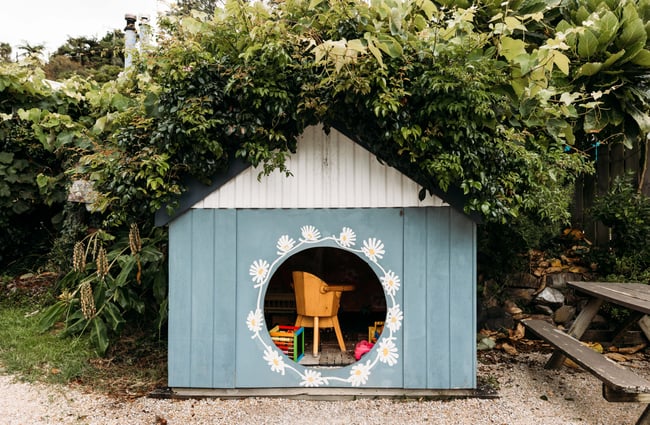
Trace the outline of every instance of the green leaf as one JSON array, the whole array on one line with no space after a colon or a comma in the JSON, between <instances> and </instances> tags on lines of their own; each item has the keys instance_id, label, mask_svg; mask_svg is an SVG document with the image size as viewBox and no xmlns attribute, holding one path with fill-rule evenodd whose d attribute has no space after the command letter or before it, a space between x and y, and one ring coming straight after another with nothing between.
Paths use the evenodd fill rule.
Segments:
<instances>
[{"instance_id":1,"label":"green leaf","mask_svg":"<svg viewBox=\"0 0 650 425\"><path fill-rule=\"evenodd\" d=\"M603 65L602 63L584 63L578 70L576 74L576 78L582 76L592 76L599 72L602 69Z\"/></svg>"},{"instance_id":2,"label":"green leaf","mask_svg":"<svg viewBox=\"0 0 650 425\"><path fill-rule=\"evenodd\" d=\"M626 50L621 50L617 52L612 54L607 53L607 58L603 64L603 68L605 69L609 68L614 64L626 54Z\"/></svg>"},{"instance_id":3,"label":"green leaf","mask_svg":"<svg viewBox=\"0 0 650 425\"><path fill-rule=\"evenodd\" d=\"M187 31L192 34L197 35L195 34L200 34L203 30L204 26L201 22L191 17L184 17L181 22L182 27Z\"/></svg>"},{"instance_id":4,"label":"green leaf","mask_svg":"<svg viewBox=\"0 0 650 425\"><path fill-rule=\"evenodd\" d=\"M650 68L650 51L646 49L642 49L632 60L632 63L643 67Z\"/></svg>"},{"instance_id":5,"label":"green leaf","mask_svg":"<svg viewBox=\"0 0 650 425\"><path fill-rule=\"evenodd\" d=\"M9 164L13 163L14 153L10 152L0 152L0 163Z\"/></svg>"},{"instance_id":6,"label":"green leaf","mask_svg":"<svg viewBox=\"0 0 650 425\"><path fill-rule=\"evenodd\" d=\"M512 61L518 56L526 54L525 44L522 40L518 40L507 37L501 37L501 53L508 61Z\"/></svg>"},{"instance_id":7,"label":"green leaf","mask_svg":"<svg viewBox=\"0 0 650 425\"><path fill-rule=\"evenodd\" d=\"M510 32L514 32L516 30L526 31L526 27L523 25L519 19L513 16L507 16L504 20L504 22L506 26L510 31Z\"/></svg>"},{"instance_id":8,"label":"green leaf","mask_svg":"<svg viewBox=\"0 0 650 425\"><path fill-rule=\"evenodd\" d=\"M580 57L588 60L598 52L598 40L594 33L589 29L585 28L583 33L578 35L578 47L577 52Z\"/></svg>"},{"instance_id":9,"label":"green leaf","mask_svg":"<svg viewBox=\"0 0 650 425\"><path fill-rule=\"evenodd\" d=\"M627 105L626 110L632 117L636 122L640 129L644 133L650 133L650 115L646 112L644 112L648 109L641 110L634 105Z\"/></svg>"},{"instance_id":10,"label":"green leaf","mask_svg":"<svg viewBox=\"0 0 650 425\"><path fill-rule=\"evenodd\" d=\"M125 110L128 106L130 102L130 99L119 93L116 93L111 100L111 106L116 109L116 110L121 111Z\"/></svg>"},{"instance_id":11,"label":"green leaf","mask_svg":"<svg viewBox=\"0 0 650 425\"><path fill-rule=\"evenodd\" d=\"M402 46L392 37L387 35L383 35L380 37L380 41L377 45L380 49L393 58L400 58L403 54Z\"/></svg>"},{"instance_id":12,"label":"green leaf","mask_svg":"<svg viewBox=\"0 0 650 425\"><path fill-rule=\"evenodd\" d=\"M36 178L36 180L37 184L40 189L47 187L51 179L47 176L41 173L39 173Z\"/></svg>"},{"instance_id":13,"label":"green leaf","mask_svg":"<svg viewBox=\"0 0 650 425\"><path fill-rule=\"evenodd\" d=\"M317 8L324 0L311 0L308 7L310 9L308 10L313 10Z\"/></svg>"},{"instance_id":14,"label":"green leaf","mask_svg":"<svg viewBox=\"0 0 650 425\"><path fill-rule=\"evenodd\" d=\"M381 52L375 45L371 40L368 40L368 49L375 58L379 64L383 69L384 65Z\"/></svg>"},{"instance_id":15,"label":"green leaf","mask_svg":"<svg viewBox=\"0 0 650 425\"><path fill-rule=\"evenodd\" d=\"M347 44L347 48L356 52L361 53L365 53L366 51L366 47L363 42L362 40L356 39L352 39L354 40L349 40Z\"/></svg>"},{"instance_id":16,"label":"green leaf","mask_svg":"<svg viewBox=\"0 0 650 425\"><path fill-rule=\"evenodd\" d=\"M615 14L611 11L606 11L600 18L597 22L598 27L599 31L598 41L600 46L607 47L615 37L619 28L619 23L618 19Z\"/></svg>"},{"instance_id":17,"label":"green leaf","mask_svg":"<svg viewBox=\"0 0 650 425\"><path fill-rule=\"evenodd\" d=\"M92 130L92 133L96 135L100 134L104 131L107 121L107 116L102 116L96 120Z\"/></svg>"},{"instance_id":18,"label":"green leaf","mask_svg":"<svg viewBox=\"0 0 650 425\"><path fill-rule=\"evenodd\" d=\"M427 18L427 19L431 19L438 10L436 6L432 1L428 0L421 0L419 4L422 10L425 14Z\"/></svg>"},{"instance_id":19,"label":"green leaf","mask_svg":"<svg viewBox=\"0 0 650 425\"><path fill-rule=\"evenodd\" d=\"M567 56L562 53L558 51L554 51L553 54L553 62L562 73L566 75L569 75L569 68L570 60Z\"/></svg>"},{"instance_id":20,"label":"green leaf","mask_svg":"<svg viewBox=\"0 0 650 425\"><path fill-rule=\"evenodd\" d=\"M119 287L125 286L128 282L129 275L133 269L136 264L136 260L133 256L127 255L122 255L120 259L121 270L115 281L115 285Z\"/></svg>"},{"instance_id":21,"label":"green leaf","mask_svg":"<svg viewBox=\"0 0 650 425\"><path fill-rule=\"evenodd\" d=\"M599 133L607 124L607 122L603 122L597 115L595 110L592 109L587 112L584 118L583 129L585 133Z\"/></svg>"},{"instance_id":22,"label":"green leaf","mask_svg":"<svg viewBox=\"0 0 650 425\"><path fill-rule=\"evenodd\" d=\"M104 356L109 346L109 340L106 326L104 322L101 318L97 316L92 319L90 325L91 325L90 338L96 348L99 355Z\"/></svg>"},{"instance_id":23,"label":"green leaf","mask_svg":"<svg viewBox=\"0 0 650 425\"><path fill-rule=\"evenodd\" d=\"M536 57L526 54L522 54L512 59L512 62L520 66L522 76L525 75L533 69L537 65L537 61Z\"/></svg>"},{"instance_id":24,"label":"green leaf","mask_svg":"<svg viewBox=\"0 0 650 425\"><path fill-rule=\"evenodd\" d=\"M616 44L619 49L629 49L629 46L639 43L645 44L647 36L642 20L638 16L636 9L636 4L629 2L624 6L623 15L623 29L616 41Z\"/></svg>"},{"instance_id":25,"label":"green leaf","mask_svg":"<svg viewBox=\"0 0 650 425\"><path fill-rule=\"evenodd\" d=\"M119 328L125 321L120 312L117 306L114 303L108 302L103 305L103 315L106 319L107 324L113 331L117 331Z\"/></svg>"},{"instance_id":26,"label":"green leaf","mask_svg":"<svg viewBox=\"0 0 650 425\"><path fill-rule=\"evenodd\" d=\"M40 332L45 332L53 327L58 321L62 319L63 315L68 307L66 303L62 301L59 301L49 307L40 315L38 323L38 328Z\"/></svg>"}]
</instances>

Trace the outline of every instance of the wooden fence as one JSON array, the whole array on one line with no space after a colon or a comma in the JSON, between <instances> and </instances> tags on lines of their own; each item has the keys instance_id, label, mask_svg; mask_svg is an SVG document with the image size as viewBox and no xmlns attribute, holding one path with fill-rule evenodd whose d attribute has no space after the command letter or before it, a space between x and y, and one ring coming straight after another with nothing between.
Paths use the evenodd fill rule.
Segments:
<instances>
[{"instance_id":1,"label":"wooden fence","mask_svg":"<svg viewBox=\"0 0 650 425\"><path fill-rule=\"evenodd\" d=\"M650 196L650 177L644 172L643 165L650 160L648 149L644 146L638 146L631 150L625 148L622 144L618 143L613 145L601 145L597 147L592 157L595 162L596 171L594 175L580 178L577 183L574 197L573 214L573 226L584 230L588 239L598 245L605 245L610 237L610 229L601 223L591 220L589 210L596 197L607 193L612 186L616 177L632 174L636 179L637 183L641 182L641 189L646 196ZM642 161L645 156L646 160Z\"/></svg>"}]
</instances>

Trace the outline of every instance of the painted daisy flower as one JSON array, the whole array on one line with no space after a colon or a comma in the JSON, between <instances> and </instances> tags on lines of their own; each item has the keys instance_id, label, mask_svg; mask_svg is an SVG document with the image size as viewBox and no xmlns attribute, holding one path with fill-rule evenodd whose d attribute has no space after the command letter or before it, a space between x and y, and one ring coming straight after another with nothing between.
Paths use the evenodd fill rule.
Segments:
<instances>
[{"instance_id":1,"label":"painted daisy flower","mask_svg":"<svg viewBox=\"0 0 650 425\"><path fill-rule=\"evenodd\" d=\"M374 238L369 239L364 241L362 251L371 261L375 262L379 259L383 258L383 255L385 252L383 243L379 240Z\"/></svg>"},{"instance_id":2,"label":"painted daisy flower","mask_svg":"<svg viewBox=\"0 0 650 425\"><path fill-rule=\"evenodd\" d=\"M387 294L393 297L400 288L400 278L393 272L389 270L382 278L380 278L382 284Z\"/></svg>"},{"instance_id":3,"label":"painted daisy flower","mask_svg":"<svg viewBox=\"0 0 650 425\"><path fill-rule=\"evenodd\" d=\"M285 374L285 365L284 361L280 355L278 351L275 350L271 347L267 347L264 354L264 360L266 360L272 371L280 373L283 375Z\"/></svg>"},{"instance_id":4,"label":"painted daisy flower","mask_svg":"<svg viewBox=\"0 0 650 425\"><path fill-rule=\"evenodd\" d=\"M316 387L327 383L327 379L322 377L320 372L308 369L305 373L303 380L300 384L301 386L310 387Z\"/></svg>"},{"instance_id":5,"label":"painted daisy flower","mask_svg":"<svg viewBox=\"0 0 650 425\"><path fill-rule=\"evenodd\" d=\"M378 352L378 357L381 362L386 363L390 366L395 365L399 356L397 348L391 339L381 339L379 343Z\"/></svg>"},{"instance_id":6,"label":"painted daisy flower","mask_svg":"<svg viewBox=\"0 0 650 425\"><path fill-rule=\"evenodd\" d=\"M320 237L320 231L313 226L309 225L301 227L301 231L303 238L307 241L315 241L319 239Z\"/></svg>"},{"instance_id":7,"label":"painted daisy flower","mask_svg":"<svg viewBox=\"0 0 650 425\"><path fill-rule=\"evenodd\" d=\"M369 362L353 365L350 376L348 379L352 386L359 386L366 383L370 374L370 366Z\"/></svg>"},{"instance_id":8,"label":"painted daisy flower","mask_svg":"<svg viewBox=\"0 0 650 425\"><path fill-rule=\"evenodd\" d=\"M250 266L249 273L252 278L253 282L257 283L256 288L263 283L266 277L269 270L269 262L260 259L253 262L254 263Z\"/></svg>"},{"instance_id":9,"label":"painted daisy flower","mask_svg":"<svg viewBox=\"0 0 650 425\"><path fill-rule=\"evenodd\" d=\"M289 251L294 247L295 241L287 235L282 235L279 239L276 246L278 250L276 255L282 255Z\"/></svg>"},{"instance_id":10,"label":"painted daisy flower","mask_svg":"<svg viewBox=\"0 0 650 425\"><path fill-rule=\"evenodd\" d=\"M262 312L259 308L254 311L250 311L247 317L246 324L247 322L248 329L256 334L261 330L263 322L263 317ZM254 334L252 338L256 337Z\"/></svg>"},{"instance_id":11,"label":"painted daisy flower","mask_svg":"<svg viewBox=\"0 0 650 425\"><path fill-rule=\"evenodd\" d=\"M398 304L396 304L388 310L387 314L386 325L392 332L398 331L401 327L402 322L403 318L403 314Z\"/></svg>"},{"instance_id":12,"label":"painted daisy flower","mask_svg":"<svg viewBox=\"0 0 650 425\"><path fill-rule=\"evenodd\" d=\"M356 235L353 230L347 227L343 227L341 234L340 232L339 241L340 245L344 247L349 247L355 244L356 240Z\"/></svg>"}]
</instances>

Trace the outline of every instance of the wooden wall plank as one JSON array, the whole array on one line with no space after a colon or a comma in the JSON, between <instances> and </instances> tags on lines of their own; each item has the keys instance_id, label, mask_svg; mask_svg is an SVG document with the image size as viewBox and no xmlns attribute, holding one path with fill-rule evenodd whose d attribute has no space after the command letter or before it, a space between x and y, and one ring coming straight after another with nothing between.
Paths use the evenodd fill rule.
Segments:
<instances>
[{"instance_id":1,"label":"wooden wall plank","mask_svg":"<svg viewBox=\"0 0 650 425\"><path fill-rule=\"evenodd\" d=\"M213 304L215 280L214 266L215 260L214 241L215 227L213 218L214 214L212 210L197 210L192 212L193 218L190 230L192 237L192 255L189 263L191 271L191 286L190 313L191 327L190 332L191 344L190 362L191 366L190 375L190 386L200 388L212 387L213 361L213 337L214 325L213 312L216 308Z\"/></svg>"},{"instance_id":2,"label":"wooden wall plank","mask_svg":"<svg viewBox=\"0 0 650 425\"><path fill-rule=\"evenodd\" d=\"M214 265L214 281L213 316L214 320L213 329L213 386L217 388L234 388L235 384L236 342L236 313L237 283L236 272L238 263L236 255L237 239L236 235L237 221L236 210L213 210L215 227L213 235L215 256L212 260Z\"/></svg>"},{"instance_id":3,"label":"wooden wall plank","mask_svg":"<svg viewBox=\"0 0 650 425\"><path fill-rule=\"evenodd\" d=\"M426 308L427 314L426 321L421 325L427 327L427 338L425 347L427 355L427 388L449 388L451 377L449 341L451 337L450 332L450 255L450 235L449 223L451 208L443 208L427 209L427 234L426 249L428 254L426 263L427 277Z\"/></svg>"},{"instance_id":4,"label":"wooden wall plank","mask_svg":"<svg viewBox=\"0 0 650 425\"><path fill-rule=\"evenodd\" d=\"M426 351L421 348L427 346L428 326L427 307L427 269L425 265L429 254L427 248L427 210L419 208L406 208L404 212L404 240L408 242L404 244L404 272L403 281L404 303L404 351L403 355L404 375L404 388L427 388L427 375L422 372L428 369L428 359Z\"/></svg>"},{"instance_id":5,"label":"wooden wall plank","mask_svg":"<svg viewBox=\"0 0 650 425\"><path fill-rule=\"evenodd\" d=\"M172 387L183 387L190 386L190 353L191 341L190 337L191 323L191 268L183 266L190 263L192 255L191 244L192 213L186 213L175 219L169 227L169 307L168 330L168 385Z\"/></svg>"},{"instance_id":6,"label":"wooden wall plank","mask_svg":"<svg viewBox=\"0 0 650 425\"><path fill-rule=\"evenodd\" d=\"M449 326L450 336L448 349L450 354L450 377L449 388L470 388L476 386L476 308L477 304L476 295L476 225L456 211L450 209L449 229L450 233L450 289L448 301L449 305Z\"/></svg>"}]
</instances>

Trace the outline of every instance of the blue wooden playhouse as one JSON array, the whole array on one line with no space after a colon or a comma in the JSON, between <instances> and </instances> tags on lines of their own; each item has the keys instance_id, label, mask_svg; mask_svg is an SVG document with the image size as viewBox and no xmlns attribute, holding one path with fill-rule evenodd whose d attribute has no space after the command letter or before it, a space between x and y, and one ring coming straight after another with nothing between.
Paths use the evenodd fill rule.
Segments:
<instances>
[{"instance_id":1,"label":"blue wooden playhouse","mask_svg":"<svg viewBox=\"0 0 650 425\"><path fill-rule=\"evenodd\" d=\"M195 186L184 195L178 214L170 218L160 211L157 224L169 223L169 386L180 395L427 395L463 393L476 387L476 222L455 207L449 198L430 196L419 200L420 186L404 174L378 161L374 155L335 129L327 134L319 127L309 127L301 137L296 151L287 164L293 176L276 173L258 180L258 170L235 164L210 187ZM364 291L343 295L354 306L380 305L385 328L372 350L358 361L340 368L324 368L299 364L281 352L270 339L265 300L291 260L324 251L342 254L341 258L355 258L379 283L381 300L367 300ZM359 274L339 261L326 269L359 278Z\"/></svg>"}]
</instances>

